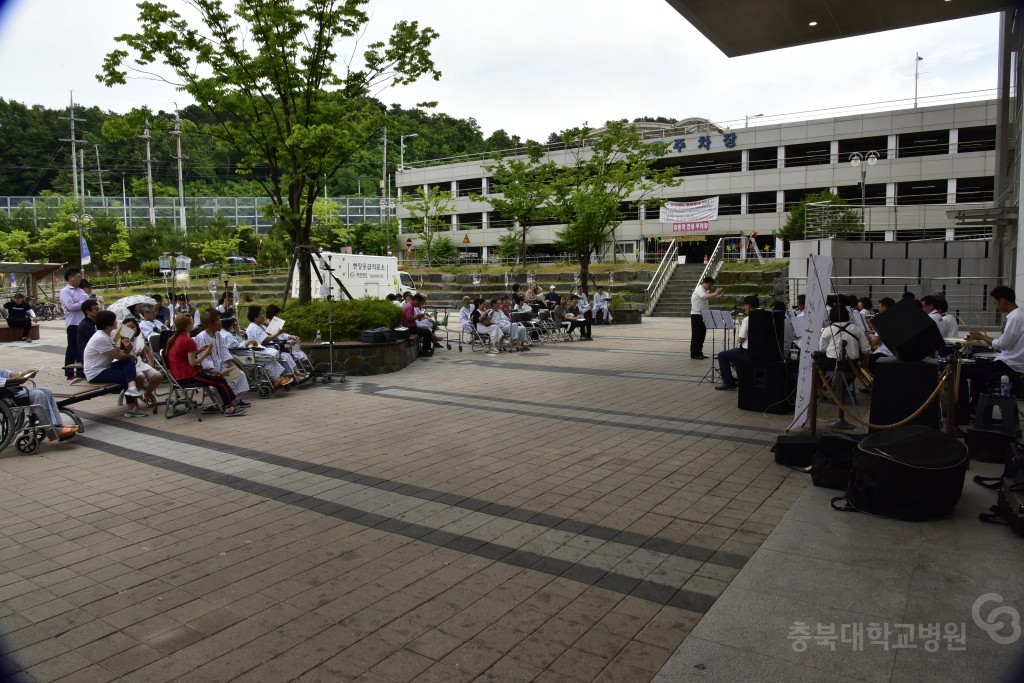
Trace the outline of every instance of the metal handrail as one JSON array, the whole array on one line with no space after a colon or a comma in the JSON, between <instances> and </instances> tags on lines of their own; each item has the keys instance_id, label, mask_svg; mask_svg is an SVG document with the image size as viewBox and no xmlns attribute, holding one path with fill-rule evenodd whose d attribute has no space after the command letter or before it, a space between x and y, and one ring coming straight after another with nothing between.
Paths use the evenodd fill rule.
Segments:
<instances>
[{"instance_id":1,"label":"metal handrail","mask_svg":"<svg viewBox=\"0 0 1024 683\"><path fill-rule=\"evenodd\" d=\"M724 261L724 244L725 238L719 238L715 248L710 256L698 283L703 281L705 277L716 277Z\"/></svg>"},{"instance_id":2,"label":"metal handrail","mask_svg":"<svg viewBox=\"0 0 1024 683\"><path fill-rule=\"evenodd\" d=\"M650 315L667 285L668 281L678 264L677 256L679 247L679 243L673 239L646 290L647 300L644 315Z\"/></svg>"}]
</instances>

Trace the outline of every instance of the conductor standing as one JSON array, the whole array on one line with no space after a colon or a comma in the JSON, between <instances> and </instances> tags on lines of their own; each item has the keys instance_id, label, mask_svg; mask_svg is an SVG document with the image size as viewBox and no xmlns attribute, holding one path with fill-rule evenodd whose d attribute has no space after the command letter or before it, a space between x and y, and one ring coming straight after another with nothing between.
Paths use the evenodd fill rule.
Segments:
<instances>
[{"instance_id":1,"label":"conductor standing","mask_svg":"<svg viewBox=\"0 0 1024 683\"><path fill-rule=\"evenodd\" d=\"M707 330L702 313L709 309L709 300L715 298L721 298L723 290L720 286L716 291L712 292L711 289L715 282L714 278L706 275L691 294L691 321L692 329L690 350L691 358L701 360L707 358L702 352Z\"/></svg>"}]
</instances>

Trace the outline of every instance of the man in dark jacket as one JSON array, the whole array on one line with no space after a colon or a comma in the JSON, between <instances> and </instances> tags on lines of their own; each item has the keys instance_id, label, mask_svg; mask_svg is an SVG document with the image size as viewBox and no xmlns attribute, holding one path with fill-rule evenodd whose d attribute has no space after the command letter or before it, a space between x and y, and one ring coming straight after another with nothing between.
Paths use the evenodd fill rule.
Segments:
<instances>
[{"instance_id":1,"label":"man in dark jacket","mask_svg":"<svg viewBox=\"0 0 1024 683\"><path fill-rule=\"evenodd\" d=\"M26 301L23 293L17 292L12 299L4 304L7 314L7 322L9 327L14 328L20 328L22 331L22 341L31 342L30 335L33 314L31 308Z\"/></svg>"}]
</instances>

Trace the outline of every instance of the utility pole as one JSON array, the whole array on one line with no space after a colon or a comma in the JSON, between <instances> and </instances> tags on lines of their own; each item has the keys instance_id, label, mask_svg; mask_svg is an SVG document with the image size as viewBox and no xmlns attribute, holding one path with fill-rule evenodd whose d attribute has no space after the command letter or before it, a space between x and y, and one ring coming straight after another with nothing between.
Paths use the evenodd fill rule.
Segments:
<instances>
[{"instance_id":1,"label":"utility pole","mask_svg":"<svg viewBox=\"0 0 1024 683\"><path fill-rule=\"evenodd\" d=\"M66 139L60 139L61 142L71 142L71 154L73 177L73 197L77 205L79 197L78 190L79 185L78 180L78 161L76 151L76 142L84 142L76 139L75 128L75 122L80 121L84 122L86 120L74 117L74 108L73 91L71 94L69 110L69 117L60 117L58 118L70 120L70 138Z\"/></svg>"},{"instance_id":2,"label":"utility pole","mask_svg":"<svg viewBox=\"0 0 1024 683\"><path fill-rule=\"evenodd\" d=\"M100 160L100 155L98 145L95 145L95 149L97 164L97 170L99 181L99 186L101 199L105 199L104 189L103 184L102 172ZM104 209L105 207L105 200L104 202Z\"/></svg>"},{"instance_id":3,"label":"utility pole","mask_svg":"<svg viewBox=\"0 0 1024 683\"><path fill-rule=\"evenodd\" d=\"M79 150L79 164L81 172L79 176L81 185L80 194L84 205L84 200L86 195L85 190L85 177L84 154L84 148Z\"/></svg>"},{"instance_id":4,"label":"utility pole","mask_svg":"<svg viewBox=\"0 0 1024 683\"><path fill-rule=\"evenodd\" d=\"M147 178L149 207L150 226L155 225L155 213L153 189L152 178L151 149L150 143L151 139L149 132L149 120L147 119L145 123L143 135L139 136L145 141L146 155Z\"/></svg>"},{"instance_id":5,"label":"utility pole","mask_svg":"<svg viewBox=\"0 0 1024 683\"><path fill-rule=\"evenodd\" d=\"M182 154L181 145L181 124L179 115L176 110L174 128L171 133L176 139L176 149L178 189L179 197L180 225L180 229L183 234L186 230L186 221L184 197L183 186Z\"/></svg>"}]
</instances>

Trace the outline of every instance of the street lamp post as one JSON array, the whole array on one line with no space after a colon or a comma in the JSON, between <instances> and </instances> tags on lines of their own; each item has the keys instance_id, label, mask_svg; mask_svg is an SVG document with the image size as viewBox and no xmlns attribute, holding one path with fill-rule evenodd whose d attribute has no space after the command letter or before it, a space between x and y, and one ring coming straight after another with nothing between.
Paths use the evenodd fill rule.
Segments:
<instances>
[{"instance_id":1,"label":"street lamp post","mask_svg":"<svg viewBox=\"0 0 1024 683\"><path fill-rule=\"evenodd\" d=\"M850 155L850 164L855 168L859 168L861 176L861 194L862 222L865 222L864 229L868 228L865 221L866 215L866 174L868 166L874 166L878 161L880 157L879 152L872 150L862 152L855 152Z\"/></svg>"},{"instance_id":2,"label":"street lamp post","mask_svg":"<svg viewBox=\"0 0 1024 683\"><path fill-rule=\"evenodd\" d=\"M84 270L86 264L84 256L83 244L84 240L84 226L92 222L92 216L88 214L83 213L81 214L70 214L68 219L77 226L79 239L78 244L80 260L80 268Z\"/></svg>"},{"instance_id":3,"label":"street lamp post","mask_svg":"<svg viewBox=\"0 0 1024 683\"><path fill-rule=\"evenodd\" d=\"M418 137L418 134L408 134L400 136L400 164L395 175L395 181L396 191L398 195L399 202L401 199L401 189L399 186L397 179L397 172L404 171L404 140L407 138L411 138ZM401 219L398 219L398 234L401 235L403 226Z\"/></svg>"},{"instance_id":4,"label":"street lamp post","mask_svg":"<svg viewBox=\"0 0 1024 683\"><path fill-rule=\"evenodd\" d=\"M765 114L761 113L760 114L750 115L745 115L745 128L749 128L749 120L752 118L759 118L765 116L763 115Z\"/></svg>"}]
</instances>

